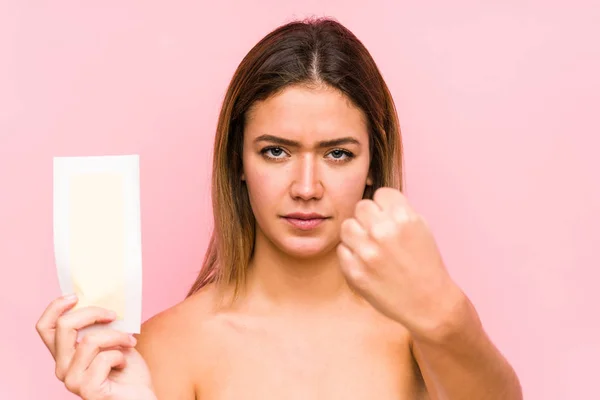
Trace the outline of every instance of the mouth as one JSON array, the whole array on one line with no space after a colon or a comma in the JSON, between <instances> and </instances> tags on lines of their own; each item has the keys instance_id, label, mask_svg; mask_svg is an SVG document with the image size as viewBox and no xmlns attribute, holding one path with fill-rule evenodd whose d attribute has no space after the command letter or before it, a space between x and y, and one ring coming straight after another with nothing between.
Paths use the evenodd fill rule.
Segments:
<instances>
[{"instance_id":1,"label":"mouth","mask_svg":"<svg viewBox=\"0 0 600 400\"><path fill-rule=\"evenodd\" d=\"M302 230L311 230L315 228L320 225L329 218L320 214L314 213L293 213L282 216L282 218L288 222L292 227Z\"/></svg>"}]
</instances>

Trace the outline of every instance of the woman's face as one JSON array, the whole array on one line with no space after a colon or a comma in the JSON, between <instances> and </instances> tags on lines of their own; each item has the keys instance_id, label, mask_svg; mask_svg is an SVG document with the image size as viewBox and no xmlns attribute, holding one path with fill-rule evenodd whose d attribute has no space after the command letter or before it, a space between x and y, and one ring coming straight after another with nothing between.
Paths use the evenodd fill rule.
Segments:
<instances>
[{"instance_id":1,"label":"woman's face","mask_svg":"<svg viewBox=\"0 0 600 400\"><path fill-rule=\"evenodd\" d=\"M303 258L319 256L334 250L339 241L339 232L342 221L353 216L355 204L362 199L365 186L371 184L369 173L369 138L365 118L361 110L355 107L340 92L330 88L312 89L293 85L277 95L255 105L248 116L244 133L242 178L246 183L253 212L256 219L257 240L264 240L281 251L294 257Z\"/></svg>"}]
</instances>

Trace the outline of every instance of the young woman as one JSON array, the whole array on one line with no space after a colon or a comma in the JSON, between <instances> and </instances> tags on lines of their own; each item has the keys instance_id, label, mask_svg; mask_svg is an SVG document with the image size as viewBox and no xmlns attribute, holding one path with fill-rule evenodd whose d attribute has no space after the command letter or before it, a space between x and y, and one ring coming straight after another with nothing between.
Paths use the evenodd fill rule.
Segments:
<instances>
[{"instance_id":1,"label":"young woman","mask_svg":"<svg viewBox=\"0 0 600 400\"><path fill-rule=\"evenodd\" d=\"M331 19L290 22L267 35L244 58L230 83L219 118L214 150L213 189L214 230L202 270L185 300L145 322L139 336L108 330L94 332L76 344L77 329L111 321L116 317L108 310L90 307L67 313L78 299L64 296L51 303L38 322L37 329L56 361L56 374L69 390L85 399L145 400L302 399L522 399L520 384L510 365L488 338L471 303L447 273L431 233L422 217L411 207L402 193L402 150L399 124L392 97L369 52L349 30Z\"/></svg>"}]
</instances>

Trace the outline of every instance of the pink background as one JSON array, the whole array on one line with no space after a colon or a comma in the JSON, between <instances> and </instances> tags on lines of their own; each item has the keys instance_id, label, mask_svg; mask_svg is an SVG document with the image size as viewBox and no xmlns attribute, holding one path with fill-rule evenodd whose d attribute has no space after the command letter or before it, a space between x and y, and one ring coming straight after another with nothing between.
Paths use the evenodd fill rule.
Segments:
<instances>
[{"instance_id":1,"label":"pink background","mask_svg":"<svg viewBox=\"0 0 600 400\"><path fill-rule=\"evenodd\" d=\"M53 363L33 328L44 307L59 294L53 258L52 225L52 156L140 153L144 265L144 319L182 299L195 276L205 249L210 226L209 169L211 148L218 109L228 81L241 58L265 33L295 16L334 15L361 38L375 57L396 99L405 140L408 192L414 206L430 221L453 276L474 301L493 340L513 363L522 381L527 400L600 398L596 384L600 354L599 294L600 200L599 122L600 94L600 6L594 1L535 2L525 1L375 1L370 2L341 0L202 2L180 1L2 1L0 8L0 399L72 399L55 377Z\"/></svg>"}]
</instances>

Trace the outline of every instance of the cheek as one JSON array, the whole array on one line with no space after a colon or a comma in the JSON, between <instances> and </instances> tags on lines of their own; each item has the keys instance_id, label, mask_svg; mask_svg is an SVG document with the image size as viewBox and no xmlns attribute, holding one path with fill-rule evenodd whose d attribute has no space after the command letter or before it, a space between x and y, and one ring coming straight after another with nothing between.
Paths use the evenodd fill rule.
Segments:
<instances>
[{"instance_id":1,"label":"cheek","mask_svg":"<svg viewBox=\"0 0 600 400\"><path fill-rule=\"evenodd\" d=\"M356 177L348 177L344 179L339 179L329 182L328 187L328 193L338 212L340 218L347 218L353 215L355 206L362 198L365 188L366 177L360 176Z\"/></svg>"},{"instance_id":2,"label":"cheek","mask_svg":"<svg viewBox=\"0 0 600 400\"><path fill-rule=\"evenodd\" d=\"M269 208L272 212L274 205L280 201L286 189L284 174L280 173L271 169L254 166L246 171L246 185L255 214L259 214L264 210Z\"/></svg>"}]
</instances>

